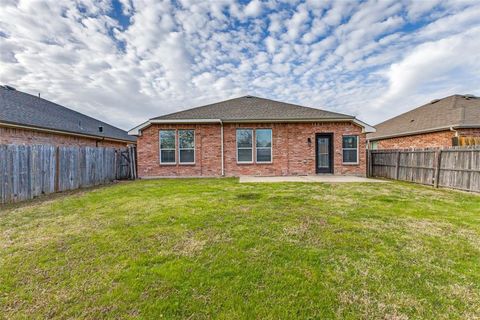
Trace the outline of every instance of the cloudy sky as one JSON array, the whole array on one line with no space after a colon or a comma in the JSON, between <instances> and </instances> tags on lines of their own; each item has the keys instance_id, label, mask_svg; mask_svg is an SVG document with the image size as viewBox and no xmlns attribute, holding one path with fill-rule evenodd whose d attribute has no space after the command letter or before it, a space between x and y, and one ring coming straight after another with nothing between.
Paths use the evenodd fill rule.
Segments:
<instances>
[{"instance_id":1,"label":"cloudy sky","mask_svg":"<svg viewBox=\"0 0 480 320\"><path fill-rule=\"evenodd\" d=\"M374 124L433 99L456 93L480 94L480 1L417 0L413 1L333 1L257 0L247 1L217 0L213 1L189 0L164 1L130 0L97 1L91 0L68 1L64 0L44 1L0 0L0 82L56 102L123 128L128 129L151 117L228 98L250 94L355 115L362 120Z\"/></svg>"}]
</instances>

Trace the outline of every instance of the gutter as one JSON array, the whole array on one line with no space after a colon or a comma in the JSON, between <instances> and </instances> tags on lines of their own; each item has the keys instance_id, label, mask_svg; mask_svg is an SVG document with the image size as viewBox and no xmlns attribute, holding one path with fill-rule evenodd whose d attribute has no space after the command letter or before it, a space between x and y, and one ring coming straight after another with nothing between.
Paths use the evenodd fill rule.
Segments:
<instances>
[{"instance_id":1,"label":"gutter","mask_svg":"<svg viewBox=\"0 0 480 320\"><path fill-rule=\"evenodd\" d=\"M451 128L450 126L450 131L454 132L455 133L455 137L458 137L458 131L454 129L453 125Z\"/></svg>"},{"instance_id":2,"label":"gutter","mask_svg":"<svg viewBox=\"0 0 480 320\"><path fill-rule=\"evenodd\" d=\"M133 135L140 136L141 134L141 130L153 124L184 124L182 123L189 124L207 124L211 123L216 124L216 123L220 124L220 135L221 157L221 175L224 176L225 174L224 148L224 122L220 119L180 119L176 120L150 120L141 124L127 132L129 135Z\"/></svg>"},{"instance_id":3,"label":"gutter","mask_svg":"<svg viewBox=\"0 0 480 320\"><path fill-rule=\"evenodd\" d=\"M225 176L224 138L224 123L295 123L302 122L306 123L317 122L351 122L361 127L362 127L362 133L375 132L375 128L355 118L349 118L335 119L288 119L284 120L274 119L261 119L239 120L226 120L226 121L219 119L172 119L168 120L162 119L154 119L147 121L128 131L129 135L141 136L141 131L149 126L153 124L213 124L217 123L220 124L220 135L221 157L221 176Z\"/></svg>"},{"instance_id":4,"label":"gutter","mask_svg":"<svg viewBox=\"0 0 480 320\"><path fill-rule=\"evenodd\" d=\"M367 141L375 141L393 138L399 137L416 135L426 133L431 133L448 130L449 131L455 131L456 133L456 129L479 128L480 128L480 125L454 125L452 126L438 127L425 130L410 131L394 134L381 136L371 137L367 137Z\"/></svg>"},{"instance_id":5,"label":"gutter","mask_svg":"<svg viewBox=\"0 0 480 320\"><path fill-rule=\"evenodd\" d=\"M183 124L210 123L220 123L223 121L219 119L179 119L165 120L161 120L151 119L135 127L128 131L128 135L132 135L139 136L141 135L141 130L153 124Z\"/></svg>"},{"instance_id":6,"label":"gutter","mask_svg":"<svg viewBox=\"0 0 480 320\"><path fill-rule=\"evenodd\" d=\"M243 120L245 119L238 120L232 119L234 120L225 120L224 123L300 123L323 122L351 122L361 127L362 127L362 133L371 133L376 132L375 128L367 124L366 123L355 118L324 118L318 119L312 118L314 119L263 119Z\"/></svg>"},{"instance_id":7,"label":"gutter","mask_svg":"<svg viewBox=\"0 0 480 320\"><path fill-rule=\"evenodd\" d=\"M68 131L57 130L31 126L26 125L22 125L5 122L0 122L0 126L6 127L13 128L25 129L35 131L50 133L65 135L95 139L100 140L104 140L116 142L128 143L132 144L136 144L136 141L126 140L111 138L103 136L92 135L76 133Z\"/></svg>"},{"instance_id":8,"label":"gutter","mask_svg":"<svg viewBox=\"0 0 480 320\"><path fill-rule=\"evenodd\" d=\"M355 118L335 118L327 119L324 118L320 119L247 119L249 120L241 119L238 120L234 119L230 120L212 119L168 119L170 120L160 119L156 120L154 119L147 121L132 129L128 131L129 135L141 136L141 130L153 124L187 124L210 123L221 123L219 124L228 123L300 123L323 122L351 122L361 127L362 127L362 133L371 133L376 132L375 128Z\"/></svg>"}]
</instances>

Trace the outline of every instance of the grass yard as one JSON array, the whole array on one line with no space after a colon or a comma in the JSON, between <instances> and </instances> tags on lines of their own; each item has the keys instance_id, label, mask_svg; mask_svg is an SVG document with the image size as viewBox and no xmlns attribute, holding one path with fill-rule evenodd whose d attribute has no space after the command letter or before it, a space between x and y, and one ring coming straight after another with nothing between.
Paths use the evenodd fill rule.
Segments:
<instances>
[{"instance_id":1,"label":"grass yard","mask_svg":"<svg viewBox=\"0 0 480 320\"><path fill-rule=\"evenodd\" d=\"M0 318L13 319L39 318L132 319L293 319L480 319L480 196L396 182L385 184L239 184L236 179L175 179L126 183L20 205L0 208Z\"/></svg>"}]
</instances>

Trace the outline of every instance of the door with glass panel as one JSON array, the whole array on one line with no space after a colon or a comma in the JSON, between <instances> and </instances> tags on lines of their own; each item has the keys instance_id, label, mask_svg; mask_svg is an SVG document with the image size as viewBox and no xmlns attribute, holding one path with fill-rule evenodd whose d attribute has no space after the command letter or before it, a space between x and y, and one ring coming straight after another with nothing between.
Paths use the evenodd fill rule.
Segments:
<instances>
[{"instance_id":1,"label":"door with glass panel","mask_svg":"<svg viewBox=\"0 0 480 320\"><path fill-rule=\"evenodd\" d=\"M333 134L316 134L316 173L333 173Z\"/></svg>"}]
</instances>

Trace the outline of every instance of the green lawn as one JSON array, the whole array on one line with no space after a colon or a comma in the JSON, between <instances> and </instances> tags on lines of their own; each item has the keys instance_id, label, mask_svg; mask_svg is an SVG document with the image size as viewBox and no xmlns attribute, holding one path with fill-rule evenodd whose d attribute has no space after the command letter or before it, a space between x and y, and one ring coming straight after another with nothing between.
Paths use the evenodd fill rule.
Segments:
<instances>
[{"instance_id":1,"label":"green lawn","mask_svg":"<svg viewBox=\"0 0 480 320\"><path fill-rule=\"evenodd\" d=\"M396 182L385 184L239 184L236 179L205 179L173 180L132 182L50 198L21 205L0 208L0 316L9 319L51 318L182 319L420 319L480 319L480 196L464 193Z\"/></svg>"}]
</instances>

